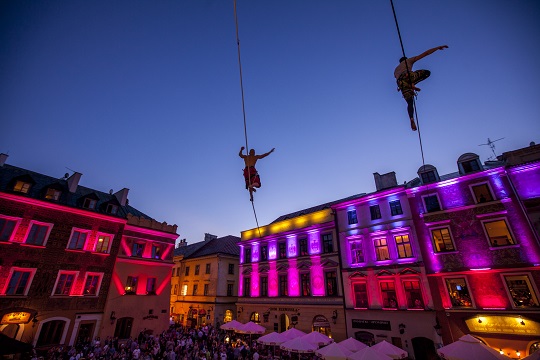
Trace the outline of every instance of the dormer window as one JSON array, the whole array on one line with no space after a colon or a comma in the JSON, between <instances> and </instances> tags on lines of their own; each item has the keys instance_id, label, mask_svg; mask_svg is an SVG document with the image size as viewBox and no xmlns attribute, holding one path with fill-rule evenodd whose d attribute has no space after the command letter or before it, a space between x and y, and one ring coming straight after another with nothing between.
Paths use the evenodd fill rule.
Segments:
<instances>
[{"instance_id":1,"label":"dormer window","mask_svg":"<svg viewBox=\"0 0 540 360\"><path fill-rule=\"evenodd\" d=\"M106 208L106 213L114 215L117 214L118 208L118 206L113 204L108 204Z\"/></svg>"},{"instance_id":2,"label":"dormer window","mask_svg":"<svg viewBox=\"0 0 540 360\"><path fill-rule=\"evenodd\" d=\"M95 209L96 203L97 201L93 199L89 198L85 198L83 203L83 207L87 209Z\"/></svg>"},{"instance_id":3,"label":"dormer window","mask_svg":"<svg viewBox=\"0 0 540 360\"><path fill-rule=\"evenodd\" d=\"M45 195L45 199L58 201L60 197L61 191L53 188L48 188Z\"/></svg>"},{"instance_id":4,"label":"dormer window","mask_svg":"<svg viewBox=\"0 0 540 360\"><path fill-rule=\"evenodd\" d=\"M467 174L483 170L482 166L479 159L479 155L472 153L467 153L460 156L458 160L458 166L460 175Z\"/></svg>"},{"instance_id":5,"label":"dormer window","mask_svg":"<svg viewBox=\"0 0 540 360\"><path fill-rule=\"evenodd\" d=\"M417 172L421 180L422 184L426 184L435 182L440 181L439 175L436 168L434 166L430 165L427 164L419 168Z\"/></svg>"},{"instance_id":6,"label":"dormer window","mask_svg":"<svg viewBox=\"0 0 540 360\"><path fill-rule=\"evenodd\" d=\"M20 192L26 194L28 193L31 186L31 183L20 180L17 180L14 186L13 191Z\"/></svg>"}]
</instances>

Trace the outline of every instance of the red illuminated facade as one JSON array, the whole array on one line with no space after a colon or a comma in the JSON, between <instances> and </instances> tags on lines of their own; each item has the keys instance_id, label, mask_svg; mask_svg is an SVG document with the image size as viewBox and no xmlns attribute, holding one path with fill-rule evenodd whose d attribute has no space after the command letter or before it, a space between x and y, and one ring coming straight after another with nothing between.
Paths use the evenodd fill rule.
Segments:
<instances>
[{"instance_id":1,"label":"red illuminated facade","mask_svg":"<svg viewBox=\"0 0 540 360\"><path fill-rule=\"evenodd\" d=\"M168 309L173 247L177 237L176 226L158 223L129 205L127 199L128 189L123 189L115 193L105 193L78 185L82 174L76 173L58 179L6 164L7 155L0 155L0 332L17 340L29 343L39 348L46 348L58 344L72 345L99 336L135 336L145 328L159 332L168 326ZM128 296L129 276L138 280L134 296ZM140 244L141 255L132 253L134 241ZM137 299L137 312L134 305L127 298ZM155 311L149 316L149 308Z\"/></svg>"}]
</instances>

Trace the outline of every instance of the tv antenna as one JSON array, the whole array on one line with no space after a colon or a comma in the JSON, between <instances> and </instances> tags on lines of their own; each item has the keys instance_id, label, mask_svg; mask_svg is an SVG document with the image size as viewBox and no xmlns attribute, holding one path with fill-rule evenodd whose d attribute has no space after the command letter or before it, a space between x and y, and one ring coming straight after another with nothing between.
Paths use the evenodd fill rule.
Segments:
<instances>
[{"instance_id":1,"label":"tv antenna","mask_svg":"<svg viewBox=\"0 0 540 360\"><path fill-rule=\"evenodd\" d=\"M505 137L494 140L489 139L491 138L487 138L487 143L483 144L479 144L478 146L489 146L493 154L493 157L491 157L487 160L494 160L498 157L497 156L495 152L495 145L494 143L503 139Z\"/></svg>"}]
</instances>

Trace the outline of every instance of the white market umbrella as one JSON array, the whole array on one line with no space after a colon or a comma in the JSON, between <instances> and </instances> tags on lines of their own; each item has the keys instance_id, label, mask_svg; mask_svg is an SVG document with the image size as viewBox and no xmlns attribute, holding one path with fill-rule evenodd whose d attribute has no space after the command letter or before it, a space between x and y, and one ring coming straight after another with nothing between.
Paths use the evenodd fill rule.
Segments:
<instances>
[{"instance_id":1,"label":"white market umbrella","mask_svg":"<svg viewBox=\"0 0 540 360\"><path fill-rule=\"evenodd\" d=\"M368 347L367 345L362 342L351 337L347 339L340 342L338 343L347 349L352 352L356 352L365 348Z\"/></svg>"},{"instance_id":2,"label":"white market umbrella","mask_svg":"<svg viewBox=\"0 0 540 360\"><path fill-rule=\"evenodd\" d=\"M482 360L509 360L507 356L501 354L497 351L486 345L471 335L464 335L454 342L437 350L439 354L443 359L450 360L467 360L471 359Z\"/></svg>"},{"instance_id":3,"label":"white market umbrella","mask_svg":"<svg viewBox=\"0 0 540 360\"><path fill-rule=\"evenodd\" d=\"M244 325L243 324L235 320L233 320L231 321L221 325L220 328L220 329L225 330L237 330L240 326Z\"/></svg>"},{"instance_id":4,"label":"white market umbrella","mask_svg":"<svg viewBox=\"0 0 540 360\"><path fill-rule=\"evenodd\" d=\"M322 333L316 331L312 331L312 332L308 334L301 337L302 340L315 344L319 346L325 346L335 341Z\"/></svg>"},{"instance_id":5,"label":"white market umbrella","mask_svg":"<svg viewBox=\"0 0 540 360\"><path fill-rule=\"evenodd\" d=\"M290 328L290 329L283 332L280 334L283 336L287 339L292 340L292 339L306 335L307 334L295 328Z\"/></svg>"},{"instance_id":6,"label":"white market umbrella","mask_svg":"<svg viewBox=\"0 0 540 360\"><path fill-rule=\"evenodd\" d=\"M348 355L352 355L352 352L335 342L320 349L315 352L318 356L325 360L346 360Z\"/></svg>"},{"instance_id":7,"label":"white market umbrella","mask_svg":"<svg viewBox=\"0 0 540 360\"><path fill-rule=\"evenodd\" d=\"M284 335L274 332L261 336L257 341L259 343L265 345L279 345L289 340L282 336Z\"/></svg>"},{"instance_id":8,"label":"white market umbrella","mask_svg":"<svg viewBox=\"0 0 540 360\"><path fill-rule=\"evenodd\" d=\"M266 330L266 328L262 326L250 321L250 322L241 325L237 328L237 332L239 333L248 334L264 334Z\"/></svg>"},{"instance_id":9,"label":"white market umbrella","mask_svg":"<svg viewBox=\"0 0 540 360\"><path fill-rule=\"evenodd\" d=\"M366 347L354 353L346 358L349 360L392 360L392 358L371 347Z\"/></svg>"},{"instance_id":10,"label":"white market umbrella","mask_svg":"<svg viewBox=\"0 0 540 360\"><path fill-rule=\"evenodd\" d=\"M314 353L318 349L317 345L304 340L300 336L291 340L289 340L281 344L280 348L287 351L301 353Z\"/></svg>"},{"instance_id":11,"label":"white market umbrella","mask_svg":"<svg viewBox=\"0 0 540 360\"><path fill-rule=\"evenodd\" d=\"M408 357L408 353L400 348L395 346L384 340L372 346L372 348L392 358L393 359L400 359Z\"/></svg>"}]
</instances>

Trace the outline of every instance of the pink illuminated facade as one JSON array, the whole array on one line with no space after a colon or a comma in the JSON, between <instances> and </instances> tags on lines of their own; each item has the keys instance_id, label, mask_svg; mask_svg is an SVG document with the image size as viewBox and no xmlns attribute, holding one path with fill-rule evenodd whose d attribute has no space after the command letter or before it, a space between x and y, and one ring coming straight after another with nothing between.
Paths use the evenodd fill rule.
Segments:
<instances>
[{"instance_id":1,"label":"pink illuminated facade","mask_svg":"<svg viewBox=\"0 0 540 360\"><path fill-rule=\"evenodd\" d=\"M55 178L6 164L7 155L0 154L0 330L3 334L20 341L28 342L39 349L45 349L58 344L71 345L99 336L136 336L144 328L159 331L165 329L169 322L168 310L173 247L177 236L176 227L156 222L129 205L127 201L128 189L123 189L115 193L106 193L79 186L81 174L77 173L60 178ZM148 317L149 309L154 309L153 317Z\"/></svg>"}]
</instances>

